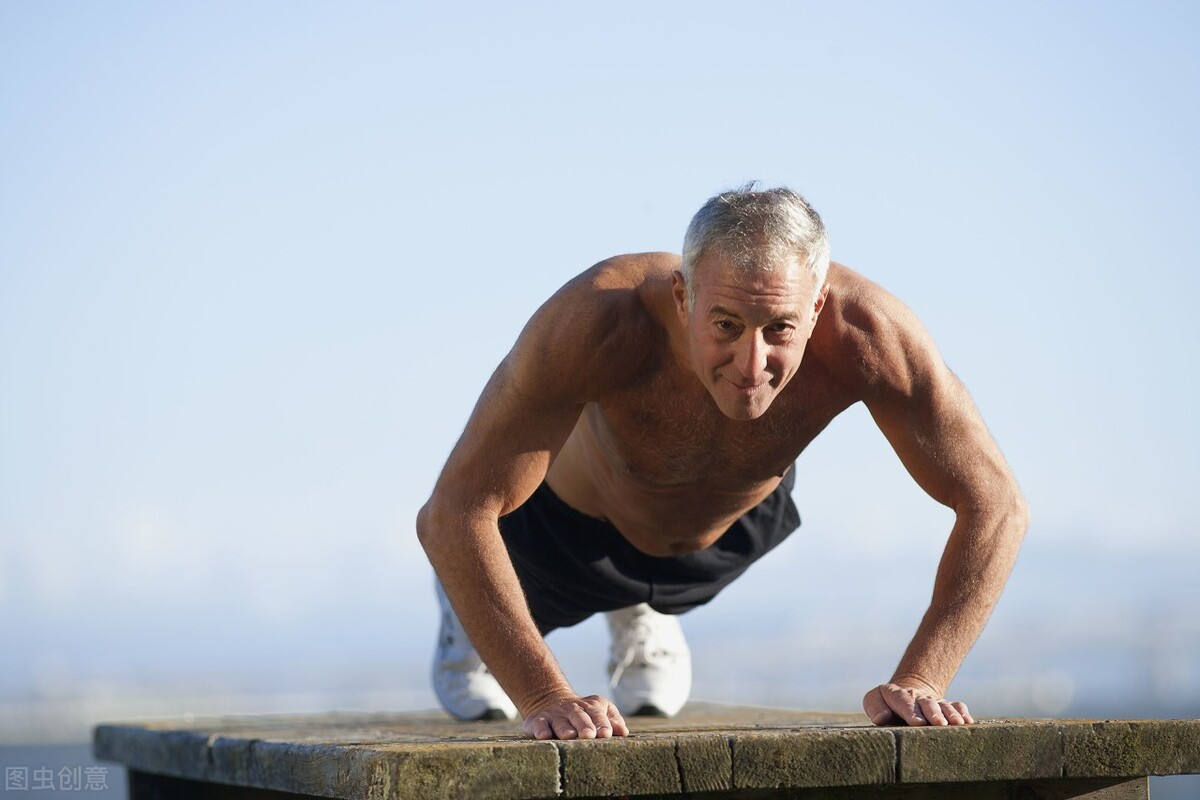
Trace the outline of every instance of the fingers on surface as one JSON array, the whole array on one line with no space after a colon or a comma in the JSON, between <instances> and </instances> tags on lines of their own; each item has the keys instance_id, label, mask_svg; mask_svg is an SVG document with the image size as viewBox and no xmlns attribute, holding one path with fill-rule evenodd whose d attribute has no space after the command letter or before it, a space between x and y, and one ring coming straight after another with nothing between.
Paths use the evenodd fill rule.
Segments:
<instances>
[{"instance_id":1,"label":"fingers on surface","mask_svg":"<svg viewBox=\"0 0 1200 800\"><path fill-rule=\"evenodd\" d=\"M971 715L966 704L960 701L953 701L950 704L958 713L966 724L971 724L975 722L974 718Z\"/></svg>"},{"instance_id":2,"label":"fingers on surface","mask_svg":"<svg viewBox=\"0 0 1200 800\"><path fill-rule=\"evenodd\" d=\"M605 698L596 695L562 703L540 712L524 721L523 728L528 737L538 739L579 739L608 738L614 735L621 736L628 735L628 727L616 707Z\"/></svg>"},{"instance_id":3,"label":"fingers on surface","mask_svg":"<svg viewBox=\"0 0 1200 800\"><path fill-rule=\"evenodd\" d=\"M938 699L930 697L922 697L917 700L917 705L920 712L924 717L928 724L938 726L944 726L950 724L943 712L942 704Z\"/></svg>"},{"instance_id":4,"label":"fingers on surface","mask_svg":"<svg viewBox=\"0 0 1200 800\"><path fill-rule=\"evenodd\" d=\"M939 701L941 713L949 725L961 725L966 723L966 720L951 701L944 700Z\"/></svg>"},{"instance_id":5,"label":"fingers on surface","mask_svg":"<svg viewBox=\"0 0 1200 800\"><path fill-rule=\"evenodd\" d=\"M926 715L919 706L915 693L911 690L891 684L885 688L884 696L888 705L897 716L907 724L911 726L920 726L928 724Z\"/></svg>"},{"instance_id":6,"label":"fingers on surface","mask_svg":"<svg viewBox=\"0 0 1200 800\"><path fill-rule=\"evenodd\" d=\"M902 722L910 726L932 725L937 726L971 724L975 722L965 703L920 695L917 690L893 684L885 684L869 692L864 699L864 709L874 725L884 725Z\"/></svg>"},{"instance_id":7,"label":"fingers on surface","mask_svg":"<svg viewBox=\"0 0 1200 800\"><path fill-rule=\"evenodd\" d=\"M916 713L924 718L927 724L938 726L972 724L974 720L964 703L955 701L922 697L917 699L916 708Z\"/></svg>"},{"instance_id":8,"label":"fingers on surface","mask_svg":"<svg viewBox=\"0 0 1200 800\"><path fill-rule=\"evenodd\" d=\"M589 736L580 736L579 716L570 712L566 713L543 712L528 720L523 725L526 735L539 740L554 739L560 739L593 738ZM594 726L590 732L595 735ZM582 715L585 720L587 715Z\"/></svg>"},{"instance_id":9,"label":"fingers on surface","mask_svg":"<svg viewBox=\"0 0 1200 800\"><path fill-rule=\"evenodd\" d=\"M533 739L544 740L554 738L554 731L547 716L540 714L534 717L526 719L523 724L523 728L526 736Z\"/></svg>"},{"instance_id":10,"label":"fingers on surface","mask_svg":"<svg viewBox=\"0 0 1200 800\"><path fill-rule=\"evenodd\" d=\"M582 706L594 728L596 738L607 738L614 735L623 736L628 734L628 730L619 712L613 704L605 698L597 695L593 695L583 699Z\"/></svg>"},{"instance_id":11,"label":"fingers on surface","mask_svg":"<svg viewBox=\"0 0 1200 800\"><path fill-rule=\"evenodd\" d=\"M892 723L896 718L885 697L883 687L878 687L868 692L864 699L863 704L864 710L873 723L878 726L886 725Z\"/></svg>"},{"instance_id":12,"label":"fingers on surface","mask_svg":"<svg viewBox=\"0 0 1200 800\"><path fill-rule=\"evenodd\" d=\"M594 727L596 738L606 738L616 735L623 735L627 733L618 729L617 721L624 725L618 713L615 722L613 716L615 709L607 699L596 695L585 698L584 706Z\"/></svg>"},{"instance_id":13,"label":"fingers on surface","mask_svg":"<svg viewBox=\"0 0 1200 800\"><path fill-rule=\"evenodd\" d=\"M596 734L595 726L588 712L580 704L573 704L562 717L561 728L557 725L555 730L559 732L559 739L572 739L576 738L585 739L595 738Z\"/></svg>"},{"instance_id":14,"label":"fingers on surface","mask_svg":"<svg viewBox=\"0 0 1200 800\"><path fill-rule=\"evenodd\" d=\"M607 707L607 715L613 736L625 736L629 734L629 730L621 714L614 704L608 702Z\"/></svg>"}]
</instances>

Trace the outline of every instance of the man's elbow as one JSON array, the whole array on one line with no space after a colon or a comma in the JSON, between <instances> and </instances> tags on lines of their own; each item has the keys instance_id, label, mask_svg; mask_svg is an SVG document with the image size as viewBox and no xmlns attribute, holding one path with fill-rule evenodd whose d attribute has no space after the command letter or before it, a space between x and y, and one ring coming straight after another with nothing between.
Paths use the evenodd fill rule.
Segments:
<instances>
[{"instance_id":1,"label":"man's elbow","mask_svg":"<svg viewBox=\"0 0 1200 800\"><path fill-rule=\"evenodd\" d=\"M1013 483L998 491L993 487L989 490L983 490L972 500L956 507L960 520L980 530L988 530L1004 534L1006 539L1014 539L1019 542L1024 536L1030 524L1030 512L1028 504L1021 490Z\"/></svg>"},{"instance_id":2,"label":"man's elbow","mask_svg":"<svg viewBox=\"0 0 1200 800\"><path fill-rule=\"evenodd\" d=\"M436 563L437 552L445 547L446 541L445 531L453 529L453 525L447 523L444 503L435 492L419 511L416 520L416 532L418 540L430 561Z\"/></svg>"},{"instance_id":3,"label":"man's elbow","mask_svg":"<svg viewBox=\"0 0 1200 800\"><path fill-rule=\"evenodd\" d=\"M430 508L432 502L432 498L424 504L418 512L416 519L416 533L418 541L427 552L430 539L430 517L431 513Z\"/></svg>"},{"instance_id":4,"label":"man's elbow","mask_svg":"<svg viewBox=\"0 0 1200 800\"><path fill-rule=\"evenodd\" d=\"M1028 503L1015 478L1009 477L1007 488L1006 495L1009 516L1024 529L1028 527L1030 516L1030 511Z\"/></svg>"},{"instance_id":5,"label":"man's elbow","mask_svg":"<svg viewBox=\"0 0 1200 800\"><path fill-rule=\"evenodd\" d=\"M458 551L479 533L481 523L486 525L487 514L476 510L467 498L435 490L430 498L418 512L416 520L416 532L418 540L430 560L436 568L439 556Z\"/></svg>"},{"instance_id":6,"label":"man's elbow","mask_svg":"<svg viewBox=\"0 0 1200 800\"><path fill-rule=\"evenodd\" d=\"M1001 508L1007 525L1014 533L1015 537L1019 540L1023 538L1029 527L1030 521L1030 510L1027 502L1023 494L1018 487L1013 486L1005 498Z\"/></svg>"}]
</instances>

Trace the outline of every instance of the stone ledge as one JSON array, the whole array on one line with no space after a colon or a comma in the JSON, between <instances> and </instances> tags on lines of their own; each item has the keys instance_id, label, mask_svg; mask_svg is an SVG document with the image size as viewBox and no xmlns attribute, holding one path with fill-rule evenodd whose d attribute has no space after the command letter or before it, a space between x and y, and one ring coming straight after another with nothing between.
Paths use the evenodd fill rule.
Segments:
<instances>
[{"instance_id":1,"label":"stone ledge","mask_svg":"<svg viewBox=\"0 0 1200 800\"><path fill-rule=\"evenodd\" d=\"M97 758L120 762L136 772L209 783L324 797L367 797L373 800L476 797L501 800L616 795L671 796L712 793L747 797L773 791L874 787L900 789L935 785L999 785L1005 782L1123 779L1138 776L1200 772L1200 720L986 720L971 726L943 728L875 728L860 715L821 714L694 703L672 720L633 720L631 737L591 741L539 742L522 739L518 724L510 722L457 723L440 713L336 714L204 719L184 723L166 720L98 726L93 744Z\"/></svg>"}]
</instances>

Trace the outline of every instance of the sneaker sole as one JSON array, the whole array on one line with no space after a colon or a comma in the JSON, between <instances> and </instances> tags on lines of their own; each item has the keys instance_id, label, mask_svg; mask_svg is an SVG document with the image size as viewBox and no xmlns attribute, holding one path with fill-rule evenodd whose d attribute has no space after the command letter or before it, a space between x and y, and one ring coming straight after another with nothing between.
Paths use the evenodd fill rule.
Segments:
<instances>
[{"instance_id":1,"label":"sneaker sole","mask_svg":"<svg viewBox=\"0 0 1200 800\"><path fill-rule=\"evenodd\" d=\"M512 719L508 713L501 709L495 708L490 708L474 719L477 721L506 721Z\"/></svg>"},{"instance_id":2,"label":"sneaker sole","mask_svg":"<svg viewBox=\"0 0 1200 800\"><path fill-rule=\"evenodd\" d=\"M647 704L640 707L629 715L633 717L647 717L668 718L672 716L653 704Z\"/></svg>"}]
</instances>

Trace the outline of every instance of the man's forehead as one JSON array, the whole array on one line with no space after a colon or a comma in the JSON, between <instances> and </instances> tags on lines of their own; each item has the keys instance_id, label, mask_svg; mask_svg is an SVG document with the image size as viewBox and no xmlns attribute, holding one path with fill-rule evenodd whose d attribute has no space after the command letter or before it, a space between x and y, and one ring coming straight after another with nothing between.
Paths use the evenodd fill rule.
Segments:
<instances>
[{"instance_id":1,"label":"man's forehead","mask_svg":"<svg viewBox=\"0 0 1200 800\"><path fill-rule=\"evenodd\" d=\"M784 260L777 260L770 265L740 266L727 259L706 256L698 261L696 266L697 288L701 293L711 296L707 302L719 302L718 297L737 298L747 302L759 302L763 303L797 301L806 304L817 287L815 276L798 257Z\"/></svg>"},{"instance_id":2,"label":"man's forehead","mask_svg":"<svg viewBox=\"0 0 1200 800\"><path fill-rule=\"evenodd\" d=\"M729 303L715 302L707 306L707 314L712 317L726 317L753 322L794 322L802 318L800 311L802 304L798 302L765 302L761 300Z\"/></svg>"}]
</instances>

